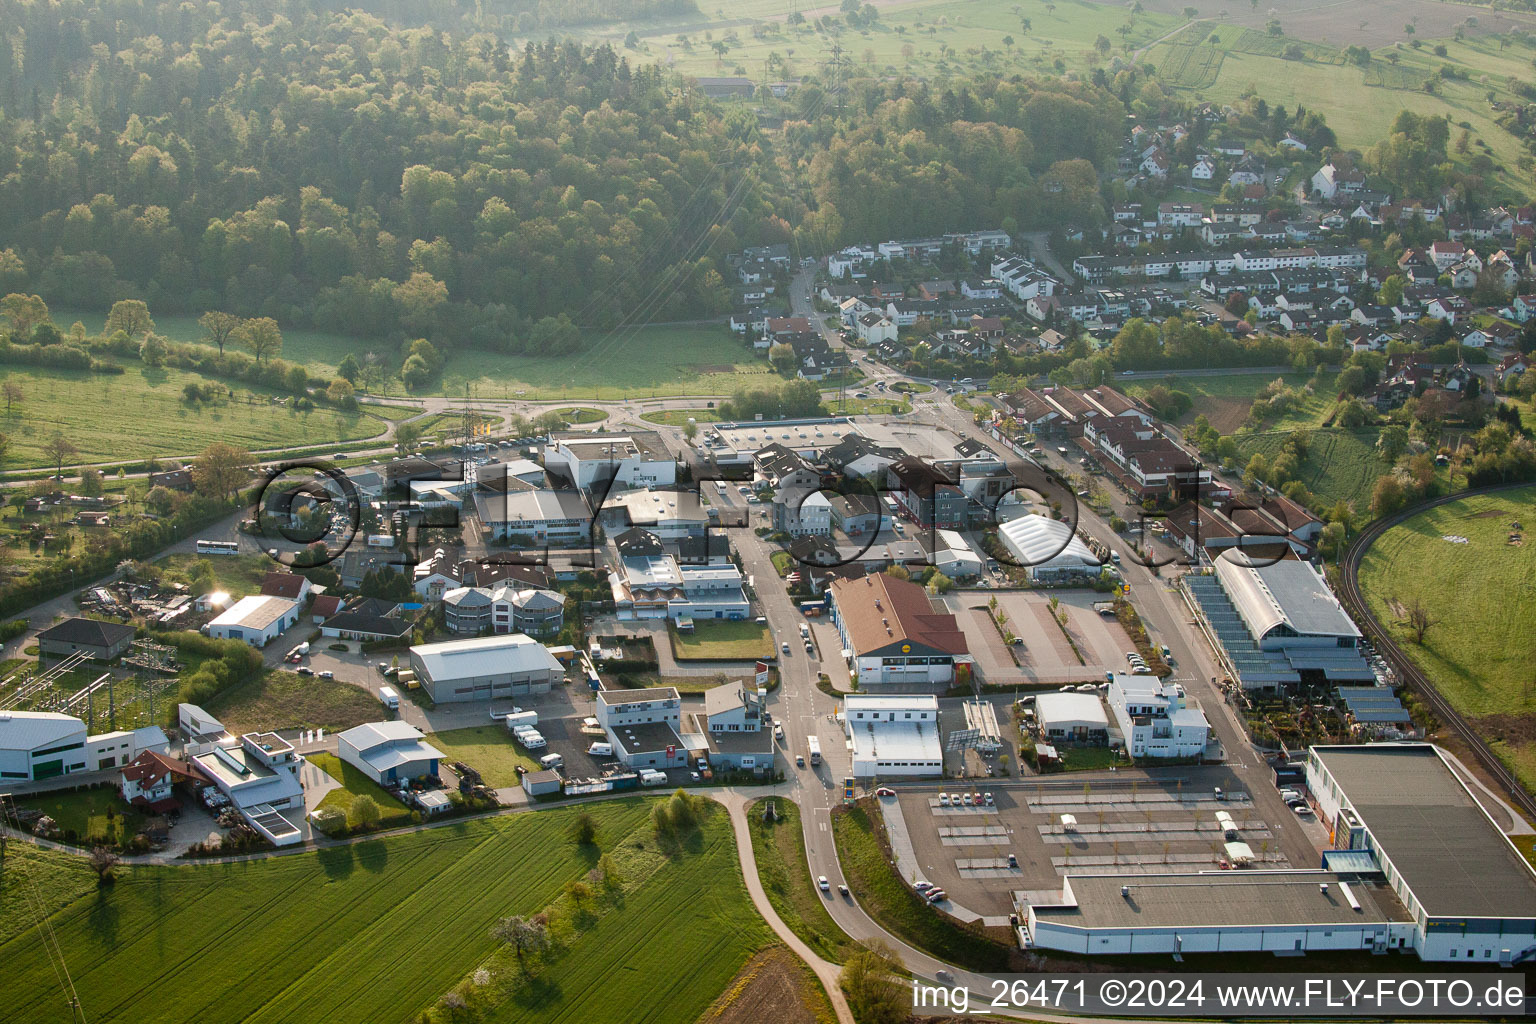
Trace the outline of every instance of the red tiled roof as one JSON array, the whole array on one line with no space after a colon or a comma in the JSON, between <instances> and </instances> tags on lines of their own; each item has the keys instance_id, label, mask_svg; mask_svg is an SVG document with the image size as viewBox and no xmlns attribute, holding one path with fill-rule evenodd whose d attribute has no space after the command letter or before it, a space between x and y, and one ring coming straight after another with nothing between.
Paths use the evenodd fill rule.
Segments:
<instances>
[{"instance_id":1,"label":"red tiled roof","mask_svg":"<svg viewBox=\"0 0 1536 1024\"><path fill-rule=\"evenodd\" d=\"M297 574L288 572L270 571L264 578L261 591L263 595L291 598L298 598L307 578Z\"/></svg>"},{"instance_id":2,"label":"red tiled roof","mask_svg":"<svg viewBox=\"0 0 1536 1024\"><path fill-rule=\"evenodd\" d=\"M967 653L967 642L953 614L935 612L922 586L880 573L859 580L834 580L830 587L841 622L855 650L862 653L909 642L951 654Z\"/></svg>"}]
</instances>

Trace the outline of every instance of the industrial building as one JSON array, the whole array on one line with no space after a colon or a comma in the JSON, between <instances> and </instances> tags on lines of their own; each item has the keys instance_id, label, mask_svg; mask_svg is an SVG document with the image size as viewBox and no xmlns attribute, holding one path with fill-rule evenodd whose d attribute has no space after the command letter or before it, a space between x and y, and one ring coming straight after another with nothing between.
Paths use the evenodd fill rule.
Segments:
<instances>
[{"instance_id":1,"label":"industrial building","mask_svg":"<svg viewBox=\"0 0 1536 1024\"><path fill-rule=\"evenodd\" d=\"M937 697L930 695L872 694L849 694L844 698L843 721L852 751L852 775L857 778L900 776L943 776L943 747L939 723Z\"/></svg>"},{"instance_id":2,"label":"industrial building","mask_svg":"<svg viewBox=\"0 0 1536 1024\"><path fill-rule=\"evenodd\" d=\"M689 716L693 727L683 738L691 748L702 749L711 768L717 771L742 771L761 775L772 771L775 763L775 740L766 720L766 692L737 680L715 686L705 691L704 713Z\"/></svg>"},{"instance_id":3,"label":"industrial building","mask_svg":"<svg viewBox=\"0 0 1536 1024\"><path fill-rule=\"evenodd\" d=\"M125 653L135 636L134 625L76 617L71 617L38 633L36 639L40 655L62 657L83 651L92 660L111 661Z\"/></svg>"},{"instance_id":4,"label":"industrial building","mask_svg":"<svg viewBox=\"0 0 1536 1024\"><path fill-rule=\"evenodd\" d=\"M956 680L956 664L969 659L967 641L953 614L935 612L924 589L916 584L879 573L860 579L836 579L828 589L832 620L844 644L843 654L861 688L930 688L950 685Z\"/></svg>"},{"instance_id":5,"label":"industrial building","mask_svg":"<svg viewBox=\"0 0 1536 1024\"><path fill-rule=\"evenodd\" d=\"M1256 951L1292 954L1324 950L1411 951L1428 961L1511 965L1536 953L1536 874L1439 748L1421 742L1312 747L1307 758L1306 785L1333 842L1319 869L1205 871L1186 874L1069 873L1058 902L1020 892L1014 897L1025 936L1035 946L1096 955Z\"/></svg>"},{"instance_id":6,"label":"industrial building","mask_svg":"<svg viewBox=\"0 0 1536 1024\"><path fill-rule=\"evenodd\" d=\"M607 735L616 757L627 766L662 768L686 765L688 749L679 733L681 726L681 698L674 687L652 687L639 689L604 689L596 694L595 716Z\"/></svg>"},{"instance_id":7,"label":"industrial building","mask_svg":"<svg viewBox=\"0 0 1536 1024\"><path fill-rule=\"evenodd\" d=\"M1181 582L1202 626L1224 655L1230 670L1245 689L1271 689L1303 683L1374 683L1375 675L1358 650L1360 632L1327 585L1321 573L1308 562L1288 557L1266 564L1229 555L1217 559L1211 572L1185 574Z\"/></svg>"},{"instance_id":8,"label":"industrial building","mask_svg":"<svg viewBox=\"0 0 1536 1024\"><path fill-rule=\"evenodd\" d=\"M1210 726L1202 709L1187 705L1184 686L1145 674L1130 675L1115 673L1108 687L1107 700L1127 751L1133 757L1170 758L1197 758L1203 755L1209 742Z\"/></svg>"},{"instance_id":9,"label":"industrial building","mask_svg":"<svg viewBox=\"0 0 1536 1024\"><path fill-rule=\"evenodd\" d=\"M1100 576L1104 562L1078 537L1072 524L1035 514L1025 514L999 526L998 535L1004 548L1017 565L1025 567L1030 579L1037 582L1056 582L1090 580Z\"/></svg>"},{"instance_id":10,"label":"industrial building","mask_svg":"<svg viewBox=\"0 0 1536 1024\"><path fill-rule=\"evenodd\" d=\"M207 625L208 635L213 638L242 640L251 646L261 648L298 621L301 602L295 599L264 595L251 595L241 599Z\"/></svg>"},{"instance_id":11,"label":"industrial building","mask_svg":"<svg viewBox=\"0 0 1536 1024\"><path fill-rule=\"evenodd\" d=\"M1035 699L1037 728L1041 738L1054 743L1070 743L1088 746L1106 746L1109 738L1109 722L1103 703L1096 693L1057 692L1040 694Z\"/></svg>"},{"instance_id":12,"label":"industrial building","mask_svg":"<svg viewBox=\"0 0 1536 1024\"><path fill-rule=\"evenodd\" d=\"M81 719L63 713L0 710L0 780L29 781L43 780L80 771L98 771L128 764L145 751L164 753L169 749L164 731L155 726L90 735Z\"/></svg>"},{"instance_id":13,"label":"industrial building","mask_svg":"<svg viewBox=\"0 0 1536 1024\"><path fill-rule=\"evenodd\" d=\"M301 818L304 812L304 795L298 772L305 761L289 743L275 733L249 733L241 736L238 743L214 746L190 758L190 762L221 791L252 828L277 846L293 845L304 837L292 818Z\"/></svg>"},{"instance_id":14,"label":"industrial building","mask_svg":"<svg viewBox=\"0 0 1536 1024\"><path fill-rule=\"evenodd\" d=\"M427 742L420 731L405 722L394 720L362 724L337 735L338 757L383 786L423 776L435 776L443 753Z\"/></svg>"},{"instance_id":15,"label":"industrial building","mask_svg":"<svg viewBox=\"0 0 1536 1024\"><path fill-rule=\"evenodd\" d=\"M586 490L601 482L617 488L646 488L652 486L670 486L676 482L676 461L657 431L635 431L627 434L575 432L556 435L544 449L544 462L546 470L567 479L577 488Z\"/></svg>"},{"instance_id":16,"label":"industrial building","mask_svg":"<svg viewBox=\"0 0 1536 1024\"><path fill-rule=\"evenodd\" d=\"M510 634L413 646L408 650L411 667L434 703L443 703L520 696L548 692L563 676L563 667L546 648L537 641L523 634Z\"/></svg>"}]
</instances>

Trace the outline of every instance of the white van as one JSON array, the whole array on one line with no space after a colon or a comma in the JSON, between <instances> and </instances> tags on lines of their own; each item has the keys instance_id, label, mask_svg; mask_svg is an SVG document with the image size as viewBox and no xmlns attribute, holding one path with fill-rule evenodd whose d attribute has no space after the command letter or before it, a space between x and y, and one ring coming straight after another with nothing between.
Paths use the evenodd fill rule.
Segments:
<instances>
[{"instance_id":1,"label":"white van","mask_svg":"<svg viewBox=\"0 0 1536 1024\"><path fill-rule=\"evenodd\" d=\"M557 753L551 753L540 758L539 764L545 769L557 769L563 766L563 759L561 755Z\"/></svg>"},{"instance_id":2,"label":"white van","mask_svg":"<svg viewBox=\"0 0 1536 1024\"><path fill-rule=\"evenodd\" d=\"M603 757L612 756L613 752L612 744L605 742L593 742L588 749L588 754L592 756L599 756Z\"/></svg>"}]
</instances>

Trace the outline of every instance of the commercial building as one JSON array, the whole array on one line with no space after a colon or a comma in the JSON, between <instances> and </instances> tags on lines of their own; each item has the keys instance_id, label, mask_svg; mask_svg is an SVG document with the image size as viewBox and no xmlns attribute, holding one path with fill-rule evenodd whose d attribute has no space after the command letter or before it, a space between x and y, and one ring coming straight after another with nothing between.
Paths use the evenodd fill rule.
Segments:
<instances>
[{"instance_id":1,"label":"commercial building","mask_svg":"<svg viewBox=\"0 0 1536 1024\"><path fill-rule=\"evenodd\" d=\"M1096 693L1057 692L1037 695L1035 702L1037 728L1041 737L1053 743L1069 743L1088 746L1102 746L1108 744L1109 722L1102 702Z\"/></svg>"},{"instance_id":2,"label":"commercial building","mask_svg":"<svg viewBox=\"0 0 1536 1024\"><path fill-rule=\"evenodd\" d=\"M544 449L545 469L568 479L577 489L588 490L600 482L618 488L646 488L652 486L668 486L676 483L676 461L656 431L637 431L623 434L575 432L556 435Z\"/></svg>"},{"instance_id":3,"label":"commercial building","mask_svg":"<svg viewBox=\"0 0 1536 1024\"><path fill-rule=\"evenodd\" d=\"M241 640L254 647L262 647L298 621L301 604L298 600L275 596L253 595L242 598L208 624L208 635L214 638Z\"/></svg>"},{"instance_id":4,"label":"commercial building","mask_svg":"<svg viewBox=\"0 0 1536 1024\"><path fill-rule=\"evenodd\" d=\"M525 546L544 545L561 546L590 543L593 518L591 510L579 492L572 490L555 490L539 488L491 492L477 491L474 495L476 515L491 538Z\"/></svg>"},{"instance_id":5,"label":"commercial building","mask_svg":"<svg viewBox=\"0 0 1536 1024\"><path fill-rule=\"evenodd\" d=\"M1245 689L1270 689L1302 683L1374 683L1375 675L1358 650L1360 632L1311 563L1288 557L1266 564L1241 564L1254 560L1228 556L1217 559L1211 572L1186 574L1181 580L1203 627L1219 645L1232 672Z\"/></svg>"},{"instance_id":6,"label":"commercial building","mask_svg":"<svg viewBox=\"0 0 1536 1024\"><path fill-rule=\"evenodd\" d=\"M274 733L249 733L241 736L238 743L215 746L190 758L190 762L219 789L253 829L277 846L291 845L302 840L302 832L292 819L303 815L304 795L298 772L305 761L288 742Z\"/></svg>"},{"instance_id":7,"label":"commercial building","mask_svg":"<svg viewBox=\"0 0 1536 1024\"><path fill-rule=\"evenodd\" d=\"M539 636L548 636L559 632L564 624L564 598L556 592L539 588L499 585L494 587L460 587L449 590L442 597L446 626L451 632L472 636L488 630L497 634L518 633Z\"/></svg>"},{"instance_id":8,"label":"commercial building","mask_svg":"<svg viewBox=\"0 0 1536 1024\"><path fill-rule=\"evenodd\" d=\"M766 693L737 679L705 690L705 713L691 716L693 728L684 738L686 742L704 749L711 768L717 771L748 772L761 775L772 771L775 761L775 742L772 730L766 727Z\"/></svg>"},{"instance_id":9,"label":"commercial building","mask_svg":"<svg viewBox=\"0 0 1536 1024\"><path fill-rule=\"evenodd\" d=\"M338 756L378 783L385 785L425 776L436 776L439 762L444 755L427 741L420 731L403 721L394 720L363 724L337 734Z\"/></svg>"},{"instance_id":10,"label":"commercial building","mask_svg":"<svg viewBox=\"0 0 1536 1024\"><path fill-rule=\"evenodd\" d=\"M203 784L201 777L187 762L153 750L145 750L119 770L119 789L125 802L154 814L160 814L179 809L182 803L174 796L174 787L179 783Z\"/></svg>"},{"instance_id":11,"label":"commercial building","mask_svg":"<svg viewBox=\"0 0 1536 1024\"><path fill-rule=\"evenodd\" d=\"M70 715L54 712L0 711L0 780L32 781L43 780L79 771L97 771L127 764L146 750L164 753L169 747L164 731L155 726L90 735L83 721Z\"/></svg>"},{"instance_id":12,"label":"commercial building","mask_svg":"<svg viewBox=\"0 0 1536 1024\"><path fill-rule=\"evenodd\" d=\"M852 772L855 778L898 776L943 776L943 747L938 715L938 700L934 695L868 694L849 694L843 700L843 722L852 750Z\"/></svg>"},{"instance_id":13,"label":"commercial building","mask_svg":"<svg viewBox=\"0 0 1536 1024\"><path fill-rule=\"evenodd\" d=\"M1130 675L1115 673L1108 687L1107 700L1128 753L1133 757L1166 758L1197 758L1203 755L1209 741L1210 726L1202 710L1186 704L1186 695L1182 685L1165 681L1154 675Z\"/></svg>"},{"instance_id":14,"label":"commercial building","mask_svg":"<svg viewBox=\"0 0 1536 1024\"><path fill-rule=\"evenodd\" d=\"M1025 514L999 526L998 536L1005 550L1015 563L1026 568L1027 575L1036 582L1067 582L1092 580L1103 572L1103 563L1077 535L1071 524L1035 514Z\"/></svg>"},{"instance_id":15,"label":"commercial building","mask_svg":"<svg viewBox=\"0 0 1536 1024\"><path fill-rule=\"evenodd\" d=\"M563 675L563 668L550 652L536 640L520 633L413 646L409 650L410 666L435 704L519 696L548 692Z\"/></svg>"},{"instance_id":16,"label":"commercial building","mask_svg":"<svg viewBox=\"0 0 1536 1024\"><path fill-rule=\"evenodd\" d=\"M1035 946L1096 955L1260 951L1288 954L1335 950L1410 951L1427 961L1512 965L1536 953L1536 874L1438 748L1421 742L1312 747L1307 759L1306 786L1332 841L1320 869L1203 871L1187 874L1068 874L1058 903L1033 895L1017 904L1028 937Z\"/></svg>"},{"instance_id":17,"label":"commercial building","mask_svg":"<svg viewBox=\"0 0 1536 1024\"><path fill-rule=\"evenodd\" d=\"M650 687L652 688L600 690L596 695L595 716L606 734L617 759L631 768L663 768L687 765L687 747L679 733L681 726L681 698L674 687Z\"/></svg>"},{"instance_id":18,"label":"commercial building","mask_svg":"<svg viewBox=\"0 0 1536 1024\"><path fill-rule=\"evenodd\" d=\"M636 545L628 548L633 553L621 555L609 575L610 587L618 618L622 620L654 618L669 618L675 621L706 619L740 620L749 616L750 606L744 591L745 578L734 563L722 562L699 565L682 565L670 554Z\"/></svg>"},{"instance_id":19,"label":"commercial building","mask_svg":"<svg viewBox=\"0 0 1536 1024\"><path fill-rule=\"evenodd\" d=\"M968 658L968 645L953 614L935 612L922 586L880 573L860 579L836 579L828 589L832 620L842 640L844 656L861 688L930 688L954 683L957 663Z\"/></svg>"},{"instance_id":20,"label":"commercial building","mask_svg":"<svg viewBox=\"0 0 1536 1024\"><path fill-rule=\"evenodd\" d=\"M60 657L82 652L93 660L108 661L116 659L127 650L135 635L135 627L127 624L76 617L71 617L38 633L36 639L41 657Z\"/></svg>"},{"instance_id":21,"label":"commercial building","mask_svg":"<svg viewBox=\"0 0 1536 1024\"><path fill-rule=\"evenodd\" d=\"M1306 785L1337 850L1366 851L1413 923L1412 932L1396 945L1413 947L1423 959L1439 961L1467 960L1504 963L1536 949L1536 873L1485 810L1439 748L1424 743L1386 743L1355 746L1317 746L1308 751Z\"/></svg>"}]
</instances>

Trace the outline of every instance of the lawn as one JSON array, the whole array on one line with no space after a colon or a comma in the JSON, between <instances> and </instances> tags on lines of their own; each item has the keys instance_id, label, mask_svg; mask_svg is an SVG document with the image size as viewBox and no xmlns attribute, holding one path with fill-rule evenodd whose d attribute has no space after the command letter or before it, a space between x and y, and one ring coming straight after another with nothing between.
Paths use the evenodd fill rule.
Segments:
<instances>
[{"instance_id":1,"label":"lawn","mask_svg":"<svg viewBox=\"0 0 1536 1024\"><path fill-rule=\"evenodd\" d=\"M1289 386L1302 387L1311 377L1307 374L1286 374L1233 372L1207 376L1184 376L1173 374L1159 378L1144 378L1129 382L1122 388L1129 394L1143 398L1153 387L1160 385L1188 394L1193 400L1193 406L1187 414L1175 422L1182 425L1192 421L1197 415L1204 414L1216 429L1223 433L1232 433L1243 423L1256 396L1280 375Z\"/></svg>"},{"instance_id":2,"label":"lawn","mask_svg":"<svg viewBox=\"0 0 1536 1024\"><path fill-rule=\"evenodd\" d=\"M325 437L343 441L373 437L386 430L385 422L371 415L319 408L306 413L268 402L264 393L256 404L246 401L252 390L242 385L236 388L240 399L191 404L183 400L183 387L190 383L205 384L212 378L171 368L153 368L130 360L123 375L21 366L6 367L5 376L21 386L24 396L9 415L0 412L0 430L12 440L5 464L11 468L49 465L41 447L57 432L73 443L81 454L69 462L129 461L155 457L196 455L214 441L224 441L256 450L292 447Z\"/></svg>"},{"instance_id":3,"label":"lawn","mask_svg":"<svg viewBox=\"0 0 1536 1024\"><path fill-rule=\"evenodd\" d=\"M83 856L38 847L26 842L13 841L8 843L3 869L0 873L0 945L22 935L22 941L37 943L36 929L40 917L45 919L98 889L96 876Z\"/></svg>"},{"instance_id":4,"label":"lawn","mask_svg":"<svg viewBox=\"0 0 1536 1024\"><path fill-rule=\"evenodd\" d=\"M590 424L606 419L608 414L604 410L588 407L562 407L552 410L571 424Z\"/></svg>"},{"instance_id":5,"label":"lawn","mask_svg":"<svg viewBox=\"0 0 1536 1024\"><path fill-rule=\"evenodd\" d=\"M669 628L674 655L678 661L706 661L751 660L772 656L774 649L772 639L766 626L751 620L700 620L691 632L680 632L670 623Z\"/></svg>"},{"instance_id":6,"label":"lawn","mask_svg":"<svg viewBox=\"0 0 1536 1024\"><path fill-rule=\"evenodd\" d=\"M259 593L266 573L281 568L277 562L264 554L207 556L193 553L173 553L157 561L157 565L164 570L167 578L173 582L187 582L192 567L200 563L208 565L212 573L216 588L226 591L235 597Z\"/></svg>"},{"instance_id":7,"label":"lawn","mask_svg":"<svg viewBox=\"0 0 1536 1024\"><path fill-rule=\"evenodd\" d=\"M1467 717L1514 767L1527 788L1536 788L1536 677L1532 674L1531 652L1536 649L1536 536L1536 487L1501 494L1469 497L1425 512L1384 533L1367 552L1360 569L1360 583L1373 612L1457 710ZM1434 620L1420 646L1403 619L1416 602L1420 602ZM1513 522L1521 523L1522 544L1510 543Z\"/></svg>"},{"instance_id":8,"label":"lawn","mask_svg":"<svg viewBox=\"0 0 1536 1024\"><path fill-rule=\"evenodd\" d=\"M1372 490L1377 479L1386 469L1375 448L1379 430L1310 429L1310 450L1307 458L1301 465L1300 480L1315 497L1314 505L1326 507L1341 499L1352 503L1359 514L1369 513ZM1254 454L1261 453L1271 460L1279 454L1288 436L1288 431L1239 434L1235 439L1239 452L1238 467L1242 468Z\"/></svg>"},{"instance_id":9,"label":"lawn","mask_svg":"<svg viewBox=\"0 0 1536 1024\"><path fill-rule=\"evenodd\" d=\"M246 731L303 728L322 728L335 732L380 719L384 713L380 702L366 690L348 683L273 669L226 689L206 703L206 709L236 735Z\"/></svg>"},{"instance_id":10,"label":"lawn","mask_svg":"<svg viewBox=\"0 0 1536 1024\"><path fill-rule=\"evenodd\" d=\"M824 403L832 415L899 415L911 412L911 403L899 398L894 400L883 397L859 398L850 396L840 401L834 393L824 397Z\"/></svg>"},{"instance_id":11,"label":"lawn","mask_svg":"<svg viewBox=\"0 0 1536 1024\"><path fill-rule=\"evenodd\" d=\"M445 762L462 761L479 772L487 785L496 788L514 787L520 784L520 778L516 771L518 765L529 771L541 770L536 761L522 753L505 727L499 724L471 727L432 733L427 740L443 752Z\"/></svg>"},{"instance_id":12,"label":"lawn","mask_svg":"<svg viewBox=\"0 0 1536 1024\"><path fill-rule=\"evenodd\" d=\"M19 806L35 808L50 816L66 834L73 833L81 843L92 837L116 834L117 839L135 834L143 820L141 815L124 801L119 790L113 784L70 791L52 792L18 800Z\"/></svg>"},{"instance_id":13,"label":"lawn","mask_svg":"<svg viewBox=\"0 0 1536 1024\"><path fill-rule=\"evenodd\" d=\"M230 864L134 868L107 891L83 893L51 919L88 1019L98 1022L293 1021L365 1022L414 1020L491 955L495 944L488 932L499 916L537 913L593 865L565 835L576 812L594 815L603 844L640 842L651 848L650 800L634 798L467 822L326 851ZM537 984L519 987L493 1016L455 1018L507 1021L692 1021L770 936L746 897L726 815L715 813L681 854L671 857L547 965ZM54 969L36 936L27 933L0 944L7 980L6 1018L13 1024L57 1021L68 1015Z\"/></svg>"},{"instance_id":14,"label":"lawn","mask_svg":"<svg viewBox=\"0 0 1536 1024\"><path fill-rule=\"evenodd\" d=\"M886 930L931 955L974 971L995 973L1007 969L1010 959L1007 948L954 926L907 887L887 861L876 838L866 802L849 807L835 808L832 815L833 835L844 874L861 907Z\"/></svg>"},{"instance_id":15,"label":"lawn","mask_svg":"<svg viewBox=\"0 0 1536 1024\"><path fill-rule=\"evenodd\" d=\"M382 812L378 827L387 827L409 823L411 810L361 771L331 753L315 753L306 756L311 763L341 784L341 788L332 790L321 800L320 808L337 811L344 815L355 799L361 796L373 797Z\"/></svg>"},{"instance_id":16,"label":"lawn","mask_svg":"<svg viewBox=\"0 0 1536 1024\"><path fill-rule=\"evenodd\" d=\"M833 920L825 905L827 897L820 892L811 876L807 860L798 806L788 799L774 798L753 802L747 811L759 878L770 902L781 919L816 953L831 962L841 962L851 940ZM764 820L763 809L768 801L774 803L778 812L772 824Z\"/></svg>"},{"instance_id":17,"label":"lawn","mask_svg":"<svg viewBox=\"0 0 1536 1024\"><path fill-rule=\"evenodd\" d=\"M690 418L700 424L718 422L721 418L717 410L705 408L692 408L688 409L677 409L659 410L643 413L641 419L653 423L684 428Z\"/></svg>"}]
</instances>

